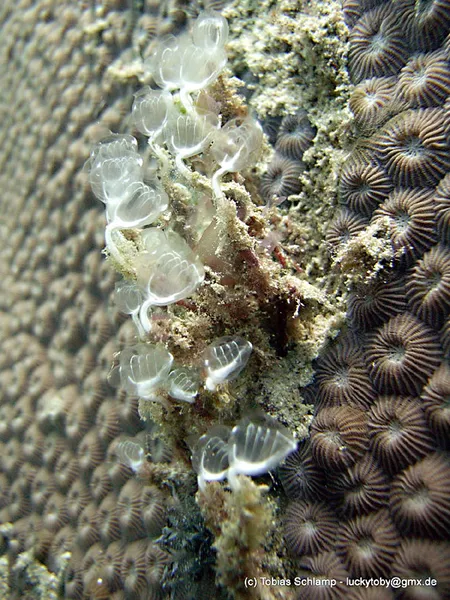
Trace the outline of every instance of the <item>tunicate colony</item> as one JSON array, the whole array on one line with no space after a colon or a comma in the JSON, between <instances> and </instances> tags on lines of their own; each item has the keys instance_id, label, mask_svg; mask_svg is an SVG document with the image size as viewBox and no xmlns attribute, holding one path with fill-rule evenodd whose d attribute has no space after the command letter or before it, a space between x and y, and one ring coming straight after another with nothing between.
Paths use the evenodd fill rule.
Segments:
<instances>
[{"instance_id":1,"label":"tunicate colony","mask_svg":"<svg viewBox=\"0 0 450 600\"><path fill-rule=\"evenodd\" d=\"M87 164L93 194L106 205L106 251L119 270L127 261L125 248L129 239L138 237L130 276L116 285L115 301L121 311L131 316L138 332L139 343L122 351L116 371L125 392L144 400L164 401L163 393L176 400L193 404L202 385L212 393L222 384L236 379L245 367L252 351L252 343L239 336L226 336L215 340L206 347L195 365L175 365L173 356L162 343L148 343L148 335L152 329L152 312L155 307L166 307L192 296L204 281L205 271L201 261L182 236L169 227L163 229L157 223L170 205L164 185L174 162L179 176L189 181L192 172L184 159L209 151L218 167L211 179L212 199L217 209L226 200L221 188L221 178L227 173L236 172L253 164L257 157L263 137L260 125L250 117L230 119L221 127L221 116L197 104L199 92L216 80L228 61L224 48L228 33L228 22L215 12L200 13L190 35L165 37L147 64L159 89L145 87L136 94L132 109L132 118L135 128L146 137L153 161L159 165L149 173L138 149L138 141L133 136L113 134L95 147ZM220 426L202 436L193 451L193 463L202 490L207 481L227 478L232 488L238 488L238 474L259 475L275 467L297 445L292 437L279 426L267 421L259 425L245 419L232 429ZM120 450L124 460L136 473L144 460L143 448L130 442Z\"/></svg>"},{"instance_id":2,"label":"tunicate colony","mask_svg":"<svg viewBox=\"0 0 450 600\"><path fill-rule=\"evenodd\" d=\"M179 173L189 174L189 168L183 163L184 159L204 151L209 143L213 145L212 153L220 165L215 177L218 198L222 196L217 181L222 174L240 167L249 160L252 150L259 147L262 135L259 124L248 118L243 123L229 122L220 130L220 118L212 113L201 113L195 108L191 93L203 89L214 81L226 64L224 45L227 39L228 25L223 16L203 12L196 21L191 36L164 38L147 66L151 69L155 81L162 89L143 88L136 94L132 109L134 126L146 137L153 156L159 163L161 176L144 174L144 161L138 150L138 142L133 136L113 134L95 147L87 164L92 191L106 206L107 225L105 235L107 253L121 266L124 260L121 250L125 230L140 230L140 250L133 263L134 277L116 284L115 299L120 310L132 317L142 343L122 351L120 359L120 381L126 391L145 399L157 399L156 390L164 385L173 398L192 403L201 384L197 368L185 366L171 370L173 357L162 345L143 343L151 329L151 311L154 306L167 306L191 296L202 283L205 275L202 263L179 233L153 225L169 207L169 199L161 180L170 168L164 145L174 157ZM206 387L213 391L218 384L236 377L245 365L251 352L251 344L243 339L215 340L205 355Z\"/></svg>"},{"instance_id":3,"label":"tunicate colony","mask_svg":"<svg viewBox=\"0 0 450 600\"><path fill-rule=\"evenodd\" d=\"M232 489L239 489L239 482L238 475L258 476L271 470L284 460L286 456L295 450L297 446L296 442L285 428L265 416L262 420L257 418L252 419L244 418L235 426L231 429L224 426L215 426L199 439L193 450L192 460L194 469L197 473L199 488L204 490L206 481L218 481L227 478Z\"/></svg>"}]
</instances>

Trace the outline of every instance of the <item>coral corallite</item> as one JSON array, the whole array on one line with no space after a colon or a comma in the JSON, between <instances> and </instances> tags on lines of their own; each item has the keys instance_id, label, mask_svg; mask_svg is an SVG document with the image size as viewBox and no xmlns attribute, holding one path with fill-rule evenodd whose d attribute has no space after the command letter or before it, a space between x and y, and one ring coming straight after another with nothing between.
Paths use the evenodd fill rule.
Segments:
<instances>
[{"instance_id":1,"label":"coral corallite","mask_svg":"<svg viewBox=\"0 0 450 600\"><path fill-rule=\"evenodd\" d=\"M122 489L119 496L117 504L118 517L121 533L125 539L133 540L138 539L144 535L144 526L141 514L141 500L142 486L138 481L130 480Z\"/></svg>"},{"instance_id":2,"label":"coral corallite","mask_svg":"<svg viewBox=\"0 0 450 600\"><path fill-rule=\"evenodd\" d=\"M449 403L450 393L450 369L445 362L435 371L428 381L427 385L424 389L421 396L421 401L425 416L430 430L435 437L442 448L448 449L450 445L450 407Z\"/></svg>"},{"instance_id":3,"label":"coral corallite","mask_svg":"<svg viewBox=\"0 0 450 600\"><path fill-rule=\"evenodd\" d=\"M442 356L438 338L434 331L412 315L405 313L392 318L372 335L369 341L366 357L370 376L376 388L382 393L394 393L402 395L418 393L433 371L440 363Z\"/></svg>"},{"instance_id":4,"label":"coral corallite","mask_svg":"<svg viewBox=\"0 0 450 600\"><path fill-rule=\"evenodd\" d=\"M418 600L425 597L434 598L447 598L450 593L450 544L446 542L438 542L415 538L403 540L394 558L392 569L392 575L411 581L407 589L408 597ZM429 585L430 579L436 579L436 585ZM422 585L417 585L416 579L422 579Z\"/></svg>"},{"instance_id":5,"label":"coral corallite","mask_svg":"<svg viewBox=\"0 0 450 600\"><path fill-rule=\"evenodd\" d=\"M349 70L355 84L367 78L396 74L406 62L407 49L400 23L395 17L394 13L385 6L379 6L363 14L354 27L350 35Z\"/></svg>"},{"instance_id":6,"label":"coral corallite","mask_svg":"<svg viewBox=\"0 0 450 600\"><path fill-rule=\"evenodd\" d=\"M365 80L356 86L349 100L349 106L353 113L357 125L363 130L370 130L378 126L389 118L389 111L394 98L394 89L396 81L394 77L377 77Z\"/></svg>"},{"instance_id":7,"label":"coral corallite","mask_svg":"<svg viewBox=\"0 0 450 600\"><path fill-rule=\"evenodd\" d=\"M439 328L450 313L450 252L443 244L431 248L416 264L407 277L406 286L406 293L409 309L417 316L433 327Z\"/></svg>"},{"instance_id":8,"label":"coral corallite","mask_svg":"<svg viewBox=\"0 0 450 600\"><path fill-rule=\"evenodd\" d=\"M444 40L448 32L450 25L450 5L448 0L434 0L429 3L417 3L412 0L402 0L399 3L399 9L406 26L406 32L410 45L413 50L435 50Z\"/></svg>"},{"instance_id":9,"label":"coral corallite","mask_svg":"<svg viewBox=\"0 0 450 600\"><path fill-rule=\"evenodd\" d=\"M318 361L315 377L317 388L317 394L316 405L320 407L350 405L360 408L368 408L374 399L375 395L362 354L359 350L354 340L350 339L330 349L325 357Z\"/></svg>"},{"instance_id":10,"label":"coral corallite","mask_svg":"<svg viewBox=\"0 0 450 600\"><path fill-rule=\"evenodd\" d=\"M372 330L376 326L380 324L399 313L402 313L406 308L404 280L400 278L389 281L377 281L369 285L363 285L355 288L349 296L348 301L348 317L352 326L364 332Z\"/></svg>"},{"instance_id":11,"label":"coral corallite","mask_svg":"<svg viewBox=\"0 0 450 600\"><path fill-rule=\"evenodd\" d=\"M329 547L333 544L337 531L337 521L332 512L324 503L304 501L291 503L286 511L284 536L289 549L294 553L298 555L308 555L315 554Z\"/></svg>"},{"instance_id":12,"label":"coral corallite","mask_svg":"<svg viewBox=\"0 0 450 600\"><path fill-rule=\"evenodd\" d=\"M440 238L443 243L450 243L450 174L447 174L439 183L434 196L434 200L436 208L437 218L437 227Z\"/></svg>"},{"instance_id":13,"label":"coral corallite","mask_svg":"<svg viewBox=\"0 0 450 600\"><path fill-rule=\"evenodd\" d=\"M308 557L303 557L299 562L298 574L304 581L301 590L312 600L332 600L340 598L347 593L347 587L340 582L345 582L348 576L348 572L342 559L337 555L335 551L328 551ZM325 578L329 578L336 579L337 583L336 587L330 592L330 588L323 587L320 582ZM302 597L298 596L299 600Z\"/></svg>"},{"instance_id":14,"label":"coral corallite","mask_svg":"<svg viewBox=\"0 0 450 600\"><path fill-rule=\"evenodd\" d=\"M285 116L280 125L277 137L277 142L275 147L279 154L295 160L300 160L305 150L307 150L316 134L316 130L312 126L305 111L298 111L298 114Z\"/></svg>"},{"instance_id":15,"label":"coral corallite","mask_svg":"<svg viewBox=\"0 0 450 600\"><path fill-rule=\"evenodd\" d=\"M347 568L358 576L367 577L385 575L389 573L390 565L399 541L399 537L386 509L365 516L358 517L342 524L339 531L336 545L339 554L344 558Z\"/></svg>"},{"instance_id":16,"label":"coral corallite","mask_svg":"<svg viewBox=\"0 0 450 600\"><path fill-rule=\"evenodd\" d=\"M450 66L447 58L444 52L438 50L438 52L426 54L420 54L412 57L401 71L398 82L398 91L405 100L412 106L428 107L441 105L450 92Z\"/></svg>"},{"instance_id":17,"label":"coral corallite","mask_svg":"<svg viewBox=\"0 0 450 600\"><path fill-rule=\"evenodd\" d=\"M369 436L371 440L371 451L377 459L390 474L396 473L407 466L414 463L417 459L431 452L433 448L433 441L426 424L425 417L420 403L414 398L405 398L393 396L381 396L370 409L368 419Z\"/></svg>"},{"instance_id":18,"label":"coral corallite","mask_svg":"<svg viewBox=\"0 0 450 600\"><path fill-rule=\"evenodd\" d=\"M431 538L446 539L450 525L450 460L447 453L434 453L401 472L393 481L390 500L390 510L395 523L404 531L410 532L417 536L422 536Z\"/></svg>"},{"instance_id":19,"label":"coral corallite","mask_svg":"<svg viewBox=\"0 0 450 600\"><path fill-rule=\"evenodd\" d=\"M335 247L348 242L353 237L357 235L364 230L367 225L367 219L346 209L342 209L337 214L327 230L326 239L331 248L335 249Z\"/></svg>"},{"instance_id":20,"label":"coral corallite","mask_svg":"<svg viewBox=\"0 0 450 600\"><path fill-rule=\"evenodd\" d=\"M144 597L149 587L147 576L148 564L148 558L147 553L148 549L145 541L139 540L128 545L123 556L121 567L121 577L123 581L125 593L132 598Z\"/></svg>"},{"instance_id":21,"label":"coral corallite","mask_svg":"<svg viewBox=\"0 0 450 600\"><path fill-rule=\"evenodd\" d=\"M338 504L340 513L344 516L350 518L376 511L382 508L385 503L385 499L389 489L387 476L383 471L375 462L371 454L367 453L357 462L345 471L332 477L329 485L334 501Z\"/></svg>"},{"instance_id":22,"label":"coral corallite","mask_svg":"<svg viewBox=\"0 0 450 600\"><path fill-rule=\"evenodd\" d=\"M279 475L283 485L285 492L289 499L294 500L302 500L306 499L311 500L319 498L324 482L324 475L315 463L311 455L311 447L309 441L305 441L299 445L298 449L289 455L279 468Z\"/></svg>"},{"instance_id":23,"label":"coral corallite","mask_svg":"<svg viewBox=\"0 0 450 600\"><path fill-rule=\"evenodd\" d=\"M435 210L433 202L433 189L404 189L398 188L392 192L373 214L372 223L381 222L387 218L392 245L397 254L395 258L401 266L410 266L413 261L420 256L436 242L435 224Z\"/></svg>"},{"instance_id":24,"label":"coral corallite","mask_svg":"<svg viewBox=\"0 0 450 600\"><path fill-rule=\"evenodd\" d=\"M353 464L364 452L367 448L368 443L367 436L367 421L365 413L359 409L347 406L321 409L311 424L311 441L312 453L318 464L325 469L330 468L341 470Z\"/></svg>"},{"instance_id":25,"label":"coral corallite","mask_svg":"<svg viewBox=\"0 0 450 600\"><path fill-rule=\"evenodd\" d=\"M385 172L379 166L367 164L362 164L358 162L351 162L345 166L341 174L340 187L340 194L342 203L346 204L351 210L366 217L370 217L379 204L386 199L388 194L392 191L392 182Z\"/></svg>"},{"instance_id":26,"label":"coral corallite","mask_svg":"<svg viewBox=\"0 0 450 600\"><path fill-rule=\"evenodd\" d=\"M300 177L304 169L302 165L298 160L276 154L269 166L266 174L262 177L261 188L261 194L268 202L274 197L279 200L285 199L287 197L300 191Z\"/></svg>"},{"instance_id":27,"label":"coral corallite","mask_svg":"<svg viewBox=\"0 0 450 600\"><path fill-rule=\"evenodd\" d=\"M446 129L446 122L444 112L440 109L431 108L405 111L390 120L376 137L375 145L377 149L380 162L385 166L395 185L403 187L419 187L430 186L439 182L440 178L444 176L450 165L450 149Z\"/></svg>"}]
</instances>

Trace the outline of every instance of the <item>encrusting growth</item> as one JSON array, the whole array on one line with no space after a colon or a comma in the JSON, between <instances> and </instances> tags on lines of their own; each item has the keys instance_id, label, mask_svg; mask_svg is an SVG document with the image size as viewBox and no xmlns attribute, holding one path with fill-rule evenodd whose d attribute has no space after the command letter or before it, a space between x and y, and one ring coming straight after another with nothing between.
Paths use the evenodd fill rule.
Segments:
<instances>
[{"instance_id":1,"label":"encrusting growth","mask_svg":"<svg viewBox=\"0 0 450 600\"><path fill-rule=\"evenodd\" d=\"M207 12L199 14L190 33L162 38L146 65L159 89L145 87L135 94L131 117L138 135L113 134L96 145L86 166L93 193L106 205L105 254L124 279L115 285L115 302L120 311L131 316L138 342L122 349L109 376L110 384L119 384L128 395L139 397L141 416L153 416L151 405L163 405L169 422L175 419L180 405L207 412L208 422L224 413L228 423L239 414L236 408L228 409L228 385L241 375L253 353L253 343L227 325L230 334L214 337L188 354L162 328L166 318L192 305L197 319L202 293L214 293L213 281L228 280L232 290L235 268L230 261L240 256L239 271L254 271L261 301L265 303L269 278L261 271L254 241L249 237L245 214L254 212L248 192L240 182L240 172L255 166L263 145L262 127L239 101L224 107L235 114L224 115L214 95L214 84L220 89L227 58L224 48L228 33L228 22L217 13ZM262 572L263 542L271 532L272 506L265 500L260 508L256 506L266 488L254 485L247 476L258 476L272 470L296 447L296 441L285 428L267 417L243 418L232 428L224 425L210 428L193 447L192 459L200 490L198 501L208 523L210 507L207 502L209 483L227 478L232 494L222 489L231 527L233 518L248 521L244 538L238 530L231 536L221 525L210 526L214 533L217 529L218 572L223 584L229 584L226 563L231 544L235 544L249 570L252 563ZM146 579L137 572L146 565L138 541L145 529L138 486L131 478L118 495L118 513L111 523L108 513L111 494L105 495L101 505L104 515L99 533L90 526L89 511L83 537L91 542L96 534L104 544L117 541L120 535L133 542L125 552L120 573L127 593L140 596ZM144 478L149 470L142 442L125 438L117 443L114 452L124 470ZM100 465L86 456L79 459L96 472ZM186 424L174 421L171 436L181 432ZM233 248L240 236L248 247ZM197 415L194 432L205 426ZM310 124L305 138L313 138L315 131ZM110 479L122 479L117 466ZM98 493L103 497L102 480L100 476ZM161 513L156 497L155 518ZM146 150L141 149L143 137L146 141ZM255 513L249 522L247 512ZM262 343L256 330L255 339ZM258 558L249 558L254 551Z\"/></svg>"}]
</instances>

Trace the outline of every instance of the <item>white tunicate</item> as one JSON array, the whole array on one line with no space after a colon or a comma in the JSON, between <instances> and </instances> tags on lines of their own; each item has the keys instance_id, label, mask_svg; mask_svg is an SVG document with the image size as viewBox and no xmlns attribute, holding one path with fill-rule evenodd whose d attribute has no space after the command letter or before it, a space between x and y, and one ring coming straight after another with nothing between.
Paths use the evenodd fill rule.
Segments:
<instances>
[{"instance_id":1,"label":"white tunicate","mask_svg":"<svg viewBox=\"0 0 450 600\"><path fill-rule=\"evenodd\" d=\"M203 435L194 446L192 454L192 465L198 476L198 481L200 489L204 490L206 481L217 481L227 478L232 490L238 490L240 485L238 475L256 476L266 473L279 465L297 446L296 442L287 429L268 416L262 417L244 418L230 431L228 427L222 426L216 426Z\"/></svg>"},{"instance_id":2,"label":"white tunicate","mask_svg":"<svg viewBox=\"0 0 450 600\"><path fill-rule=\"evenodd\" d=\"M227 59L224 47L228 37L228 23L220 14L211 12L205 12L200 14L194 25L192 35L192 42L189 35L177 36L169 35L160 40L153 55L146 62L145 67L151 73L156 84L166 90L186 89L191 91L203 88L211 84L217 77L226 65Z\"/></svg>"},{"instance_id":3,"label":"white tunicate","mask_svg":"<svg viewBox=\"0 0 450 600\"><path fill-rule=\"evenodd\" d=\"M184 47L189 42L187 36L182 36L176 37L172 35L167 35L160 40L153 55L147 60L145 66L151 73L156 84L162 88L169 90L174 90L180 88L182 84L181 71L181 59Z\"/></svg>"},{"instance_id":4,"label":"white tunicate","mask_svg":"<svg viewBox=\"0 0 450 600\"><path fill-rule=\"evenodd\" d=\"M138 284L145 290L147 305L165 306L190 296L203 281L204 277L204 269L202 264L183 238L174 232L165 232L156 228L151 228L143 231L141 237L144 249L137 258L135 264Z\"/></svg>"},{"instance_id":5,"label":"white tunicate","mask_svg":"<svg viewBox=\"0 0 450 600\"><path fill-rule=\"evenodd\" d=\"M121 281L116 284L114 296L117 308L124 313L131 316L136 327L140 339L145 339L145 335L150 331L150 320L148 319L149 326L147 330L143 328L139 316L141 307L145 299L144 294L138 285L131 281ZM116 378L111 371L111 382L115 381Z\"/></svg>"},{"instance_id":6,"label":"white tunicate","mask_svg":"<svg viewBox=\"0 0 450 600\"><path fill-rule=\"evenodd\" d=\"M132 314L138 310L144 299L143 294L139 287L135 283L128 281L122 281L115 284L115 303L119 310L125 314Z\"/></svg>"},{"instance_id":7,"label":"white tunicate","mask_svg":"<svg viewBox=\"0 0 450 600\"><path fill-rule=\"evenodd\" d=\"M142 171L143 161L137 150L137 142L134 136L114 134L97 144L91 153L91 158L86 162L86 167L89 172L89 181L95 195L103 202L118 202L127 193L127 189L130 183L142 180Z\"/></svg>"},{"instance_id":8,"label":"white tunicate","mask_svg":"<svg viewBox=\"0 0 450 600\"><path fill-rule=\"evenodd\" d=\"M229 465L228 452L229 454L228 442L228 438L230 434L230 428L223 426L215 426L199 439L193 450L192 457L192 463L194 471L198 474L198 478L199 488L204 490L206 481L217 481L225 479L227 475Z\"/></svg>"},{"instance_id":9,"label":"white tunicate","mask_svg":"<svg viewBox=\"0 0 450 600\"><path fill-rule=\"evenodd\" d=\"M193 26L192 36L195 45L209 51L219 48L223 48L227 41L229 28L227 20L218 13L211 11L202 11L198 16Z\"/></svg>"},{"instance_id":10,"label":"white tunicate","mask_svg":"<svg viewBox=\"0 0 450 600\"><path fill-rule=\"evenodd\" d=\"M142 180L142 171L143 159L138 155L126 155L116 158L107 158L96 162L90 173L90 181L91 187L94 193L100 200L109 205L107 213L108 218L110 219L110 213L114 211L118 203L125 198L132 190L131 185Z\"/></svg>"},{"instance_id":11,"label":"white tunicate","mask_svg":"<svg viewBox=\"0 0 450 600\"><path fill-rule=\"evenodd\" d=\"M116 454L118 462L131 468L136 474L140 469L146 460L145 451L142 445L131 440L125 440L118 443L116 447Z\"/></svg>"},{"instance_id":12,"label":"white tunicate","mask_svg":"<svg viewBox=\"0 0 450 600\"><path fill-rule=\"evenodd\" d=\"M210 120L203 116L199 116L194 113L180 115L168 123L164 133L169 149L175 154L186 158L200 153L205 147L213 130Z\"/></svg>"},{"instance_id":13,"label":"white tunicate","mask_svg":"<svg viewBox=\"0 0 450 600\"><path fill-rule=\"evenodd\" d=\"M183 49L183 53L181 59L181 76L182 86L188 90L192 91L204 88L211 84L218 76L225 66L227 61L227 56L224 50L220 48L208 51L193 44L188 44Z\"/></svg>"},{"instance_id":14,"label":"white tunicate","mask_svg":"<svg viewBox=\"0 0 450 600\"><path fill-rule=\"evenodd\" d=\"M205 385L208 390L214 391L219 384L236 379L247 363L252 351L252 343L239 336L226 336L216 340L207 347L203 354L203 359L206 372L206 378Z\"/></svg>"},{"instance_id":15,"label":"white tunicate","mask_svg":"<svg viewBox=\"0 0 450 600\"><path fill-rule=\"evenodd\" d=\"M257 422L244 418L234 427L228 440L229 452L229 466L228 479L233 488L238 485L235 476L241 474L252 476L263 474L276 467L285 457L296 449L297 445L295 440L286 429L274 421L266 419L261 422Z\"/></svg>"},{"instance_id":16,"label":"white tunicate","mask_svg":"<svg viewBox=\"0 0 450 600\"><path fill-rule=\"evenodd\" d=\"M115 223L118 227L125 228L143 227L151 224L161 216L168 206L168 195L159 183L155 182L149 185L139 182L135 182L130 185L124 198L114 207L114 211L110 221ZM107 213L109 216L109 207L107 207Z\"/></svg>"},{"instance_id":17,"label":"white tunicate","mask_svg":"<svg viewBox=\"0 0 450 600\"><path fill-rule=\"evenodd\" d=\"M231 172L239 171L253 164L256 156L260 149L263 138L263 134L262 129L259 123L250 117L248 117L242 121L235 119L230 120L219 130L214 133L214 137L211 149L211 152L218 164L222 167L224 171Z\"/></svg>"},{"instance_id":18,"label":"white tunicate","mask_svg":"<svg viewBox=\"0 0 450 600\"><path fill-rule=\"evenodd\" d=\"M155 270L150 277L147 284L148 298L152 304L162 306L174 303L191 295L203 280L203 266L200 270L196 264L187 260L182 256L173 251L169 251L161 255L155 266Z\"/></svg>"},{"instance_id":19,"label":"white tunicate","mask_svg":"<svg viewBox=\"0 0 450 600\"><path fill-rule=\"evenodd\" d=\"M175 399L191 403L193 402L198 393L200 385L200 379L198 371L191 367L182 367L175 369L169 374L168 383L168 394Z\"/></svg>"},{"instance_id":20,"label":"white tunicate","mask_svg":"<svg viewBox=\"0 0 450 600\"><path fill-rule=\"evenodd\" d=\"M127 154L136 154L138 151L138 144L136 138L128 134L112 134L98 143L91 152L90 160L95 162L99 159L102 160L108 158L119 158Z\"/></svg>"},{"instance_id":21,"label":"white tunicate","mask_svg":"<svg viewBox=\"0 0 450 600\"><path fill-rule=\"evenodd\" d=\"M130 394L146 399L156 399L155 391L166 383L173 361L173 357L161 343L156 345L141 343L129 348L124 349L120 355L120 376L122 387Z\"/></svg>"},{"instance_id":22,"label":"white tunicate","mask_svg":"<svg viewBox=\"0 0 450 600\"><path fill-rule=\"evenodd\" d=\"M135 125L138 130L145 135L150 137L154 135L163 128L166 122L170 113L173 109L173 97L168 91L158 90L152 90L148 85L136 93L132 108L132 118Z\"/></svg>"},{"instance_id":23,"label":"white tunicate","mask_svg":"<svg viewBox=\"0 0 450 600\"><path fill-rule=\"evenodd\" d=\"M143 252L141 256L144 260L145 264L153 263L158 257L160 253L160 249L164 248L168 246L168 238L171 232L166 232L161 229L155 227L144 230L141 234L141 245L143 249ZM138 281L139 279L139 272L138 274Z\"/></svg>"}]
</instances>

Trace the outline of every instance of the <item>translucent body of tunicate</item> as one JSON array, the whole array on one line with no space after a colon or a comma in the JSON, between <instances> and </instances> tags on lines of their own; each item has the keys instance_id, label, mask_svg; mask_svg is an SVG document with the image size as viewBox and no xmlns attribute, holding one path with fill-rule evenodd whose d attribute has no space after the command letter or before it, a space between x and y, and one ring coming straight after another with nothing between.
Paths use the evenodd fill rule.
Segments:
<instances>
[{"instance_id":1,"label":"translucent body of tunicate","mask_svg":"<svg viewBox=\"0 0 450 600\"><path fill-rule=\"evenodd\" d=\"M156 396L155 392L164 385L167 380L173 361L173 357L162 344L151 344L141 343L123 350L120 355L120 376L121 384L125 391L132 395L147 399L154 399Z\"/></svg>"},{"instance_id":2,"label":"translucent body of tunicate","mask_svg":"<svg viewBox=\"0 0 450 600\"><path fill-rule=\"evenodd\" d=\"M215 340L209 345L203 354L203 360L206 373L205 385L208 390L214 391L219 384L236 379L240 373L245 367L252 351L252 343L239 336L226 336Z\"/></svg>"}]
</instances>

